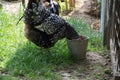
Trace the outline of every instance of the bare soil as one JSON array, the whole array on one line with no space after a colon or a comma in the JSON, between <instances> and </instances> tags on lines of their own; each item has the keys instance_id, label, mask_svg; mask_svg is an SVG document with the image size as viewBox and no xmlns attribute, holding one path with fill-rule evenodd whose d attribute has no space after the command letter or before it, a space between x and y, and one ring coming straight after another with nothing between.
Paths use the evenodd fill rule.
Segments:
<instances>
[{"instance_id":1,"label":"bare soil","mask_svg":"<svg viewBox=\"0 0 120 80\"><path fill-rule=\"evenodd\" d=\"M112 78L112 74L110 68L110 61L109 56L103 56L96 52L87 52L87 55L85 60L80 60L76 61L73 65L70 66L66 69L57 69L56 73L60 74L63 78L62 80L113 80Z\"/></svg>"},{"instance_id":2,"label":"bare soil","mask_svg":"<svg viewBox=\"0 0 120 80\"><path fill-rule=\"evenodd\" d=\"M13 1L11 2L3 0L0 0L0 2L2 5L3 7L3 11L4 9L7 13L11 14L15 14L20 13L18 12L22 9L20 9L21 3L21 1Z\"/></svg>"},{"instance_id":3,"label":"bare soil","mask_svg":"<svg viewBox=\"0 0 120 80\"><path fill-rule=\"evenodd\" d=\"M98 30L100 29L100 7L97 3L97 0L76 0L75 4L76 3L75 9L67 15L65 16L64 17L64 18L68 18L72 17L76 18L81 19L90 25L93 29Z\"/></svg>"}]
</instances>

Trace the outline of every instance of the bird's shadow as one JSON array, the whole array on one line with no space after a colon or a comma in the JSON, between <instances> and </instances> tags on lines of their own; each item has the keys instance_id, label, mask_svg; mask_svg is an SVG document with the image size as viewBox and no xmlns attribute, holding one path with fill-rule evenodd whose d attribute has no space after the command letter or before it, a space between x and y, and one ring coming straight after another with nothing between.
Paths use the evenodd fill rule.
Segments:
<instances>
[{"instance_id":1,"label":"bird's shadow","mask_svg":"<svg viewBox=\"0 0 120 80\"><path fill-rule=\"evenodd\" d=\"M63 41L62 45L61 42L58 42L53 48L49 49L49 51L45 49L40 48L36 46L32 43L31 42L27 42L24 44L19 44L18 49L17 47L16 54L15 52L6 64L5 70L10 74L15 74L13 75L20 76L18 75L25 76L23 75L28 74L32 72L34 73L39 71L43 71L43 73L45 73L49 71L50 70L52 71L53 68L66 65L66 64L68 65L70 64L72 60L70 55L69 54L66 44L67 43L63 44L65 42Z\"/></svg>"}]
</instances>

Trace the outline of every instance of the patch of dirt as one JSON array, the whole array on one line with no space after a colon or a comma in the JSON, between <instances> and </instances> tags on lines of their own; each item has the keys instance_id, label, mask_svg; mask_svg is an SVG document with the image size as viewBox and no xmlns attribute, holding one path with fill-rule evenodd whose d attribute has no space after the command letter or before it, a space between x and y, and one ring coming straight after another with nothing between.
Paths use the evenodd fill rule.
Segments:
<instances>
[{"instance_id":1,"label":"patch of dirt","mask_svg":"<svg viewBox=\"0 0 120 80\"><path fill-rule=\"evenodd\" d=\"M84 21L90 25L93 29L98 31L100 28L100 7L97 3L96 1L98 0L76 0L75 4L76 2L76 4L75 8L72 12L65 16L64 17L64 18L68 18L73 17L84 20Z\"/></svg>"},{"instance_id":2,"label":"patch of dirt","mask_svg":"<svg viewBox=\"0 0 120 80\"><path fill-rule=\"evenodd\" d=\"M100 53L94 52L87 52L86 60L82 61L78 61L74 64L70 66L66 69L58 69L57 68L56 73L62 76L62 80L112 80L112 74L110 70L110 66L109 68L110 65L109 58L106 58L100 55L98 54Z\"/></svg>"},{"instance_id":3,"label":"patch of dirt","mask_svg":"<svg viewBox=\"0 0 120 80\"><path fill-rule=\"evenodd\" d=\"M16 14L20 12L21 8L20 9L21 3L21 1L20 0L16 1L10 1L12 2L8 1L0 0L1 5L2 3L3 9L3 10L9 14Z\"/></svg>"},{"instance_id":4,"label":"patch of dirt","mask_svg":"<svg viewBox=\"0 0 120 80\"><path fill-rule=\"evenodd\" d=\"M87 9L83 12L94 17L100 17L100 3L98 3L98 0L88 0L90 1L85 1L83 7L81 8Z\"/></svg>"}]
</instances>

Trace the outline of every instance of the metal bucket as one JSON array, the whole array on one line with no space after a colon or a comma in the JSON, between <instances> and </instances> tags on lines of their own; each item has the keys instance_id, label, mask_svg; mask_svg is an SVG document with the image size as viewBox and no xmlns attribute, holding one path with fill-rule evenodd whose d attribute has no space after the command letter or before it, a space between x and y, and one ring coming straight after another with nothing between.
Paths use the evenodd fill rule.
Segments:
<instances>
[{"instance_id":1,"label":"metal bucket","mask_svg":"<svg viewBox=\"0 0 120 80\"><path fill-rule=\"evenodd\" d=\"M88 37L82 36L81 35L79 39L75 39L71 40L67 39L67 42L69 50L72 55L74 59L78 59L81 60L86 59L86 55L88 43Z\"/></svg>"}]
</instances>

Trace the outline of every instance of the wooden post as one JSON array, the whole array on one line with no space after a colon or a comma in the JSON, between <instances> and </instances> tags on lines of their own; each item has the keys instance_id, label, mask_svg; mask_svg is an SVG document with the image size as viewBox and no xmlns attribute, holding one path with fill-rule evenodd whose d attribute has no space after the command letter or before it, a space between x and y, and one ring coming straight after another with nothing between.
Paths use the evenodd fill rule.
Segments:
<instances>
[{"instance_id":1,"label":"wooden post","mask_svg":"<svg viewBox=\"0 0 120 80\"><path fill-rule=\"evenodd\" d=\"M103 44L105 47L106 45L109 50L110 46L109 43L110 37L110 33L109 35L110 29L110 25L109 27L110 22L109 21L109 17L111 17L111 15L109 15L109 3L108 5L109 0L102 0L102 4L101 15L101 27L100 32L102 32L103 38Z\"/></svg>"},{"instance_id":2,"label":"wooden post","mask_svg":"<svg viewBox=\"0 0 120 80\"><path fill-rule=\"evenodd\" d=\"M103 34L104 29L105 19L106 7L105 9L106 5L106 0L102 0L101 7L101 23L100 32Z\"/></svg>"},{"instance_id":3,"label":"wooden post","mask_svg":"<svg viewBox=\"0 0 120 80\"><path fill-rule=\"evenodd\" d=\"M69 6L71 10L72 8L72 0L69 0Z\"/></svg>"},{"instance_id":4,"label":"wooden post","mask_svg":"<svg viewBox=\"0 0 120 80\"><path fill-rule=\"evenodd\" d=\"M103 40L104 38L104 33L105 23L105 19L106 7L106 0L102 0L101 7L101 21L100 25L101 23L100 30L100 31L102 34Z\"/></svg>"},{"instance_id":5,"label":"wooden post","mask_svg":"<svg viewBox=\"0 0 120 80\"><path fill-rule=\"evenodd\" d=\"M68 4L67 0L65 0L66 10L67 12L68 10Z\"/></svg>"},{"instance_id":6,"label":"wooden post","mask_svg":"<svg viewBox=\"0 0 120 80\"><path fill-rule=\"evenodd\" d=\"M75 0L69 0L70 8L75 8Z\"/></svg>"},{"instance_id":7,"label":"wooden post","mask_svg":"<svg viewBox=\"0 0 120 80\"><path fill-rule=\"evenodd\" d=\"M75 9L75 0L73 0L73 6Z\"/></svg>"},{"instance_id":8,"label":"wooden post","mask_svg":"<svg viewBox=\"0 0 120 80\"><path fill-rule=\"evenodd\" d=\"M113 10L111 11L110 9L111 15L112 13L111 18L111 23L110 27L111 25L110 31L111 29L110 33L111 37L110 35L110 51L111 55L112 67L113 72L114 80L120 80L120 41L119 43L120 39L120 20L119 22L120 18L120 10L119 12L120 6L119 7L120 3L120 0L110 0L110 5L111 7L109 8Z\"/></svg>"}]
</instances>

